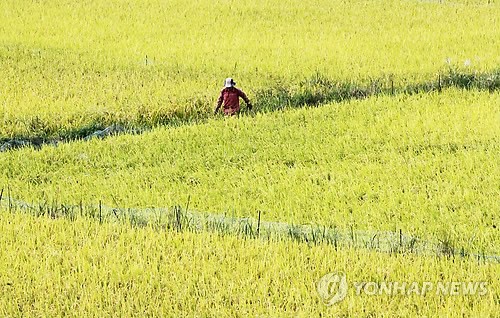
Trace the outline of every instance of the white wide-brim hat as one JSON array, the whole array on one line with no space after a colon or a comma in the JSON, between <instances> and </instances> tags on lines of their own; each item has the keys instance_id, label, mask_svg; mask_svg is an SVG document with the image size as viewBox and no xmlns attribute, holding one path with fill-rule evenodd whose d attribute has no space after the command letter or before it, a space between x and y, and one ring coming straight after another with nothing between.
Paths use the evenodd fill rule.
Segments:
<instances>
[{"instance_id":1,"label":"white wide-brim hat","mask_svg":"<svg viewBox=\"0 0 500 318\"><path fill-rule=\"evenodd\" d=\"M226 78L224 84L225 87L227 88L235 86L236 84L232 78Z\"/></svg>"}]
</instances>

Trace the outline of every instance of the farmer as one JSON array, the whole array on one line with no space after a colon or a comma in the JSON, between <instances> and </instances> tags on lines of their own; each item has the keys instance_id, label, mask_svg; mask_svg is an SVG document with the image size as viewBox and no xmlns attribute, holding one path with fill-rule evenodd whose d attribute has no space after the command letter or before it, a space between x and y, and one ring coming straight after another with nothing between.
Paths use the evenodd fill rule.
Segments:
<instances>
[{"instance_id":1,"label":"farmer","mask_svg":"<svg viewBox=\"0 0 500 318\"><path fill-rule=\"evenodd\" d=\"M214 112L216 114L221 106L223 104L223 110L225 115L230 116L236 115L239 113L240 109L239 97L243 98L246 104L248 109L251 110L252 106L249 100L244 92L239 89L235 87L236 84L232 78L226 78L224 84L225 87L221 90L221 92L217 102L217 106Z\"/></svg>"}]
</instances>

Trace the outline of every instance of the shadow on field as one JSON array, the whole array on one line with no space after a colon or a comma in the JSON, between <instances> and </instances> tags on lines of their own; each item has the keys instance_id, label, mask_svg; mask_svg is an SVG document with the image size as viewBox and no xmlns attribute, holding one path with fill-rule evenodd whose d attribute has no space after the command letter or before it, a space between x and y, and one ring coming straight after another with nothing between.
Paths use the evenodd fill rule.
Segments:
<instances>
[{"instance_id":1,"label":"shadow on field","mask_svg":"<svg viewBox=\"0 0 500 318\"><path fill-rule=\"evenodd\" d=\"M306 106L316 106L328 103L362 99L379 95L395 95L402 94L409 95L423 93L440 92L448 88L457 88L469 90L479 90L492 92L500 89L500 69L490 73L482 73L462 71L451 67L446 73L436 75L435 80L419 83L399 84L395 83L391 76L364 81L363 84L351 82L335 82L321 75L317 74L309 79L300 83L295 87L274 87L256 93L256 103L261 111L274 111L289 108L298 108Z\"/></svg>"},{"instance_id":2,"label":"shadow on field","mask_svg":"<svg viewBox=\"0 0 500 318\"><path fill-rule=\"evenodd\" d=\"M440 92L449 88L458 88L468 90L477 90L493 92L500 90L500 69L487 73L480 73L476 71L458 69L450 66L446 71L437 75L434 80L421 82L396 83L392 76L369 79L359 82L341 82L330 79L321 74L317 74L306 80L287 86L282 83L278 83L273 87L254 92L253 102L259 112L266 113L295 108L310 107L316 107L329 103L363 99L375 96L386 95L390 96ZM77 140L87 140L95 138L103 138L118 134L139 134L159 126L175 127L177 126L202 123L212 116L211 112L207 112L206 102L196 99L189 108L165 111L149 111L140 112L137 118L132 122L119 122L108 116L102 117L96 116L85 126L57 131L45 131L43 123L38 122L36 117L30 125L38 133L28 136L17 136L13 138L0 138L0 152L27 147L38 149L45 145L56 145L60 142L67 142Z\"/></svg>"}]
</instances>

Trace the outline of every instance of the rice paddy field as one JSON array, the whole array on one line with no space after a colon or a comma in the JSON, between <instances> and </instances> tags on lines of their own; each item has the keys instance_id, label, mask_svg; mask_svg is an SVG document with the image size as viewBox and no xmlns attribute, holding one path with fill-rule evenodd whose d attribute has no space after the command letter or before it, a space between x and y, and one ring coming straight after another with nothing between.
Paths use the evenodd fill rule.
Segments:
<instances>
[{"instance_id":1,"label":"rice paddy field","mask_svg":"<svg viewBox=\"0 0 500 318\"><path fill-rule=\"evenodd\" d=\"M170 1L161 0L5 1L0 2L0 307L0 316L103 316L288 317L498 317L500 307L500 4L496 1L340 1L336 0ZM232 76L254 104L254 109L232 119L212 114L224 78ZM442 292L372 293L367 287L385 282L483 284L483 292ZM335 304L326 302L319 286L327 273L346 273L349 291ZM114 126L118 133L104 138L87 138L95 132ZM198 214L209 220L202 226L196 223ZM332 281L327 291L336 291Z\"/></svg>"}]
</instances>

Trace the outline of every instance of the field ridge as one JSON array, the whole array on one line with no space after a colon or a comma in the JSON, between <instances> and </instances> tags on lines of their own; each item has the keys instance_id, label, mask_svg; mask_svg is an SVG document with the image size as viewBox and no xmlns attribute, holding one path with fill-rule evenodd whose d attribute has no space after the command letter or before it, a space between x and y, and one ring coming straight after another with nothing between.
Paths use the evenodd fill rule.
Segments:
<instances>
[{"instance_id":1,"label":"field ridge","mask_svg":"<svg viewBox=\"0 0 500 318\"><path fill-rule=\"evenodd\" d=\"M316 107L333 102L339 103L383 95L409 95L427 93L440 93L444 90L454 88L494 92L500 90L500 68L491 72L481 72L466 70L450 67L447 71L438 74L434 80L420 82L397 84L391 76L365 80L357 83L351 82L334 81L320 74L314 76L295 85L284 85L258 90L252 100L259 113L266 113L304 107ZM89 140L93 138L103 138L118 134L139 134L149 131L153 128L162 126L167 127L178 127L184 125L201 124L213 116L211 112L201 112L196 108L178 112L159 113L152 117L137 119L130 122L124 122L117 119L99 118L83 126L70 128L60 131L51 131L50 124L41 122L39 118L34 118L36 129L33 133L17 135L12 138L4 136L0 137L0 152L27 147L38 149L46 145L56 145L61 142L69 142L79 140ZM253 116L256 112L243 109L242 116Z\"/></svg>"},{"instance_id":2,"label":"field ridge","mask_svg":"<svg viewBox=\"0 0 500 318\"><path fill-rule=\"evenodd\" d=\"M453 242L446 240L441 240L434 242L423 240L416 236L404 234L401 230L397 231L361 230L352 228L344 230L334 226L307 224L292 224L282 221L266 221L262 219L259 211L256 217L239 217L232 215L201 212L189 208L189 201L185 208L179 205L171 207L128 208L107 206L100 203L96 205L83 204L75 205L59 203L31 203L4 195L4 188L0 194L0 206L10 212L21 211L38 217L63 218L74 220L79 217L88 217L100 223L107 222L125 222L134 227L146 227L150 226L157 229L181 232L187 231L195 233L212 232L221 235L230 235L240 237L244 239L283 240L289 240L310 245L319 245L323 244L331 246L336 250L340 248L360 248L388 254L413 254L423 256L433 256L453 258L458 257L483 262L500 263L500 255L476 251L470 251L454 246Z\"/></svg>"}]
</instances>

